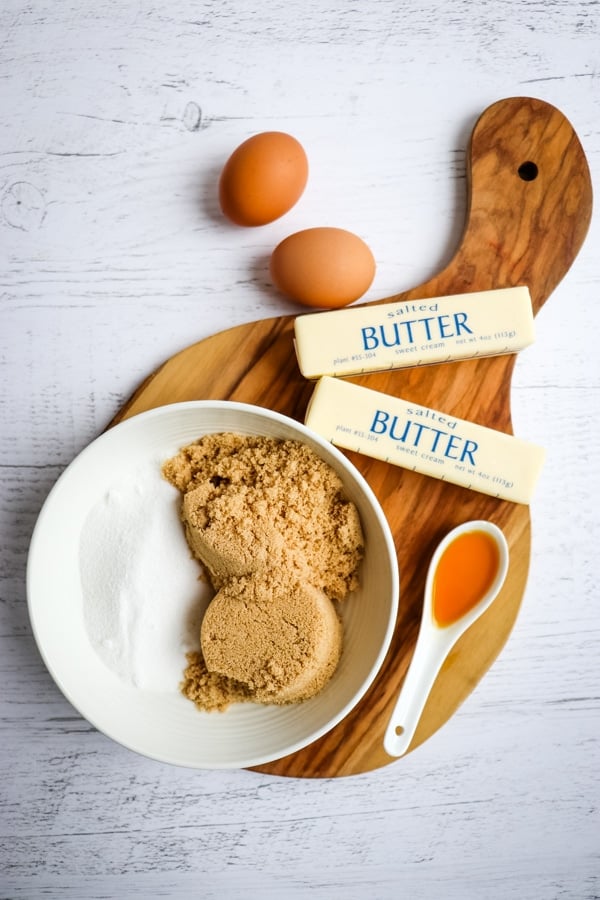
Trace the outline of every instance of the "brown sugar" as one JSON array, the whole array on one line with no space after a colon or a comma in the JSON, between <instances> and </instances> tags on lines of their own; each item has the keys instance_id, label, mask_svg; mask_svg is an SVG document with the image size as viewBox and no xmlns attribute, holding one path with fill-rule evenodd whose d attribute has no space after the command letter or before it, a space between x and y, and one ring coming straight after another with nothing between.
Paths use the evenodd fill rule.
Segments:
<instances>
[{"instance_id":1,"label":"brown sugar","mask_svg":"<svg viewBox=\"0 0 600 900\"><path fill-rule=\"evenodd\" d=\"M356 507L345 498L342 482L333 469L306 445L298 441L226 433L209 435L184 448L163 466L164 476L184 493L182 515L191 550L206 567L216 590L231 576L246 574L261 565L272 565L274 557L284 548L288 563L332 599L340 600L358 586L357 570L362 554L362 532Z\"/></svg>"},{"instance_id":2,"label":"brown sugar","mask_svg":"<svg viewBox=\"0 0 600 900\"><path fill-rule=\"evenodd\" d=\"M363 551L363 540L358 511L344 495L342 482L332 468L300 441L226 433L209 435L185 447L163 466L163 475L183 493L181 513L190 550L203 565L217 593L208 608L202 627L202 652L189 658L182 689L202 709L224 708L229 702L245 699L275 703L294 702L317 693L333 673L340 657L342 629L332 600L342 601L358 584L358 570Z\"/></svg>"},{"instance_id":3,"label":"brown sugar","mask_svg":"<svg viewBox=\"0 0 600 900\"><path fill-rule=\"evenodd\" d=\"M232 679L214 672L209 671L201 653L192 651L186 654L187 664L181 686L182 693L200 708L206 711L224 711L232 702L244 702L252 699L252 694L247 686Z\"/></svg>"},{"instance_id":4,"label":"brown sugar","mask_svg":"<svg viewBox=\"0 0 600 900\"><path fill-rule=\"evenodd\" d=\"M307 583L287 582L280 571L266 569L258 574L232 579L216 594L203 619L201 630L202 651L208 670L246 684L256 700L261 702L284 703L300 701L317 693L330 678L338 663L342 646L342 626L333 604L321 591Z\"/></svg>"}]
</instances>

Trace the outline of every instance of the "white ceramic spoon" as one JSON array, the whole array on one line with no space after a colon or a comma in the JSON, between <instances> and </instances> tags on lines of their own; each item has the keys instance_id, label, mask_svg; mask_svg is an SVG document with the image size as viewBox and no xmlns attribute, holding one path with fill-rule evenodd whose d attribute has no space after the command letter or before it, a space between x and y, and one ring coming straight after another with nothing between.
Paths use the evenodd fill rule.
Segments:
<instances>
[{"instance_id":1,"label":"white ceramic spoon","mask_svg":"<svg viewBox=\"0 0 600 900\"><path fill-rule=\"evenodd\" d=\"M499 593L507 573L509 561L508 545L502 531L493 523L482 520L473 520L465 523L450 531L436 549L429 566L426 582L422 618L414 654L384 736L384 749L391 757L398 757L405 753L412 740L422 712L436 677L445 659L453 646L470 625L485 612ZM440 559L447 548L464 533L473 531L484 532L494 540L498 549L498 562L496 574L490 586L481 599L458 619L447 625L439 625L433 614L434 580Z\"/></svg>"}]
</instances>

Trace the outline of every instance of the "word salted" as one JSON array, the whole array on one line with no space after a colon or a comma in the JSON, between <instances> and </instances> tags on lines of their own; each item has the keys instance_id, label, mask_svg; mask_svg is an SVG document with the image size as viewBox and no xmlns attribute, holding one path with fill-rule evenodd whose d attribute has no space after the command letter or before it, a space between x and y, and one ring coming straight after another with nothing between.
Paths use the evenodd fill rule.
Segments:
<instances>
[{"instance_id":1,"label":"word salted","mask_svg":"<svg viewBox=\"0 0 600 900\"><path fill-rule=\"evenodd\" d=\"M297 317L294 324L296 353L301 373L309 379L326 375L340 376L518 352L534 341L532 305L528 287L509 288L442 297L428 302L368 304L341 310L316 313Z\"/></svg>"},{"instance_id":2,"label":"word salted","mask_svg":"<svg viewBox=\"0 0 600 900\"><path fill-rule=\"evenodd\" d=\"M305 420L306 425L337 446L486 494L519 503L529 503L544 460L544 449L504 433L337 378L325 376L318 381L310 401Z\"/></svg>"}]
</instances>

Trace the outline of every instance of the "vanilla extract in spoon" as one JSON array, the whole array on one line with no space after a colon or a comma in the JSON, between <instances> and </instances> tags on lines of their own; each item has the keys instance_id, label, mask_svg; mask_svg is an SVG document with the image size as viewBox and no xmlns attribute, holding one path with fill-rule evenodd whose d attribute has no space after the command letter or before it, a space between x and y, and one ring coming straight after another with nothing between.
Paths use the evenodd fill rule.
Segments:
<instances>
[{"instance_id":1,"label":"vanilla extract in spoon","mask_svg":"<svg viewBox=\"0 0 600 900\"><path fill-rule=\"evenodd\" d=\"M401 756L408 750L437 674L452 648L461 636L489 607L500 591L508 572L509 554L507 542L501 530L491 522L478 520L464 523L451 531L438 546L431 560L426 581L422 619L415 649L410 665L384 736L384 748L391 757Z\"/></svg>"}]
</instances>

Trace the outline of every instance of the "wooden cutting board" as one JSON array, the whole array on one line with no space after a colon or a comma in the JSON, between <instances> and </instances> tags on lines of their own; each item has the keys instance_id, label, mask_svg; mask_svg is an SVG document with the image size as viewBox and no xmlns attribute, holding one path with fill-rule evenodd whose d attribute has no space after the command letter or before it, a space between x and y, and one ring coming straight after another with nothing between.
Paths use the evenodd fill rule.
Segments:
<instances>
[{"instance_id":1,"label":"wooden cutting board","mask_svg":"<svg viewBox=\"0 0 600 900\"><path fill-rule=\"evenodd\" d=\"M511 563L504 589L487 613L473 625L454 648L439 675L411 746L411 751L443 725L484 675L504 644L515 622L526 585L530 553L530 517L528 507L490 497L348 452L380 500L394 535L401 573L400 610L391 646L377 679L354 711L330 732L302 751L257 768L272 774L302 777L342 776L372 770L393 761L383 750L382 737L413 652L419 626L426 569L436 544L454 526L469 519L490 519L503 529L510 546ZM481 115L472 133L467 169L469 194L467 220L460 246L448 267L423 285L388 299L400 301L525 284L529 287L536 314L572 264L585 236L591 216L592 188L585 156L574 130L561 112L544 102L529 98L512 98L496 102ZM302 420L312 388L299 374L292 345L293 317L287 315L236 327L194 344L173 357L144 382L111 424L163 404L194 399L227 399L258 404ZM374 374L351 380L511 434L510 386L515 356L506 356Z\"/></svg>"}]
</instances>

